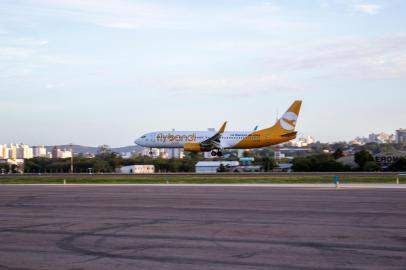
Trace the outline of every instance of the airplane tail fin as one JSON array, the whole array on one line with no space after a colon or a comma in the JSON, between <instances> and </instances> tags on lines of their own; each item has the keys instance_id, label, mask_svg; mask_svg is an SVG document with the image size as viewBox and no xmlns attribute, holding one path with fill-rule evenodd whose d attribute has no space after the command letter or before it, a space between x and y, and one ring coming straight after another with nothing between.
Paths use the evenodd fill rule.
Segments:
<instances>
[{"instance_id":1,"label":"airplane tail fin","mask_svg":"<svg viewBox=\"0 0 406 270\"><path fill-rule=\"evenodd\" d=\"M296 122L300 112L302 102L301 100L297 100L292 103L292 104L288 109L277 121L274 126L270 128L272 131L278 134L282 135L286 134L290 135L290 134L294 135L297 133L293 130L295 130Z\"/></svg>"}]
</instances>

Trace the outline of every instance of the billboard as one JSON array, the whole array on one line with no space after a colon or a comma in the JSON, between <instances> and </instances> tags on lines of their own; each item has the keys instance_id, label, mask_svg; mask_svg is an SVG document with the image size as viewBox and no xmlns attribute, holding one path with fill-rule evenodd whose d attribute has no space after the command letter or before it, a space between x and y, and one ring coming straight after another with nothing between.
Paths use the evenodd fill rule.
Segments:
<instances>
[{"instance_id":1,"label":"billboard","mask_svg":"<svg viewBox=\"0 0 406 270\"><path fill-rule=\"evenodd\" d=\"M396 151L392 152L385 152L377 154L374 157L375 161L377 165L383 168L387 167L398 160L401 157L406 157L406 152Z\"/></svg>"}]
</instances>

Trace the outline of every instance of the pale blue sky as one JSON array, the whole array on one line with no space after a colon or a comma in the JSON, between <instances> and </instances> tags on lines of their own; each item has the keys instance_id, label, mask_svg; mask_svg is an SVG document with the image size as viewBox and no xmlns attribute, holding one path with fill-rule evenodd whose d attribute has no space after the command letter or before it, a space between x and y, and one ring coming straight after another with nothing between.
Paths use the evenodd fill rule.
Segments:
<instances>
[{"instance_id":1,"label":"pale blue sky","mask_svg":"<svg viewBox=\"0 0 406 270\"><path fill-rule=\"evenodd\" d=\"M263 1L128 1L106 0L2 0L0 4L0 106L2 113L0 143L21 142L32 144L54 144L73 143L89 145L108 144L114 146L131 145L135 138L148 131L169 129L204 130L208 127L219 127L224 120L229 120L229 130L250 130L256 125L263 127L273 124L277 111L283 112L294 99L304 99L303 108L297 127L301 134L314 136L321 141L349 140L357 136L379 131L392 132L406 124L406 0L365 0Z\"/></svg>"}]
</instances>

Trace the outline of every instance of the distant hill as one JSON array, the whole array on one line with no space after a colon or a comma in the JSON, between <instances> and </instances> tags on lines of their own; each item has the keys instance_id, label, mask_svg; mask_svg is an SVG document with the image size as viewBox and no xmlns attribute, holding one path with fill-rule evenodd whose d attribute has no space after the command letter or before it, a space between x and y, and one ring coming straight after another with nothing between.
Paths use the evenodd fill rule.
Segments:
<instances>
[{"instance_id":1,"label":"distant hill","mask_svg":"<svg viewBox=\"0 0 406 270\"><path fill-rule=\"evenodd\" d=\"M99 148L98 147L88 146L76 145L72 145L72 149L74 153L86 153L95 154L97 153ZM132 146L125 146L121 147L111 148L111 151L119 153L126 152L133 152L138 153L142 152L143 148L139 146L135 145L130 145ZM70 144L65 144L67 145L59 145L45 146L48 152L49 151L50 153L55 146L60 149L69 149L71 148Z\"/></svg>"}]
</instances>

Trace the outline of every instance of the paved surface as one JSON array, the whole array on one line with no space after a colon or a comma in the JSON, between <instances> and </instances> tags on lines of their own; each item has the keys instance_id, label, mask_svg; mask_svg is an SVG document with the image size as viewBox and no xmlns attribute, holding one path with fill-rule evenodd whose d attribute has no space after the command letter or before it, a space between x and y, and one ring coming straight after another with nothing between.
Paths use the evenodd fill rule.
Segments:
<instances>
[{"instance_id":1,"label":"paved surface","mask_svg":"<svg viewBox=\"0 0 406 270\"><path fill-rule=\"evenodd\" d=\"M338 189L253 187L141 186L13 186L1 185L0 190L0 269L24 270L33 269L189 269L398 269L406 269L406 194L404 189Z\"/></svg>"},{"instance_id":2,"label":"paved surface","mask_svg":"<svg viewBox=\"0 0 406 270\"><path fill-rule=\"evenodd\" d=\"M164 184L98 184L71 184L67 180L67 186L86 187L118 187L133 186L156 187L220 187L263 187L286 188L313 188L332 189L336 188L334 184L312 184L302 183L298 184L290 183L285 184L279 183L275 184L271 183L262 183L264 184L255 183L223 184L170 184L172 183ZM389 189L406 189L406 184L396 184L374 183L366 183L364 184L339 184L338 188L345 189L382 189L380 188ZM10 186L61 186L62 183L58 184L4 184Z\"/></svg>"}]
</instances>

